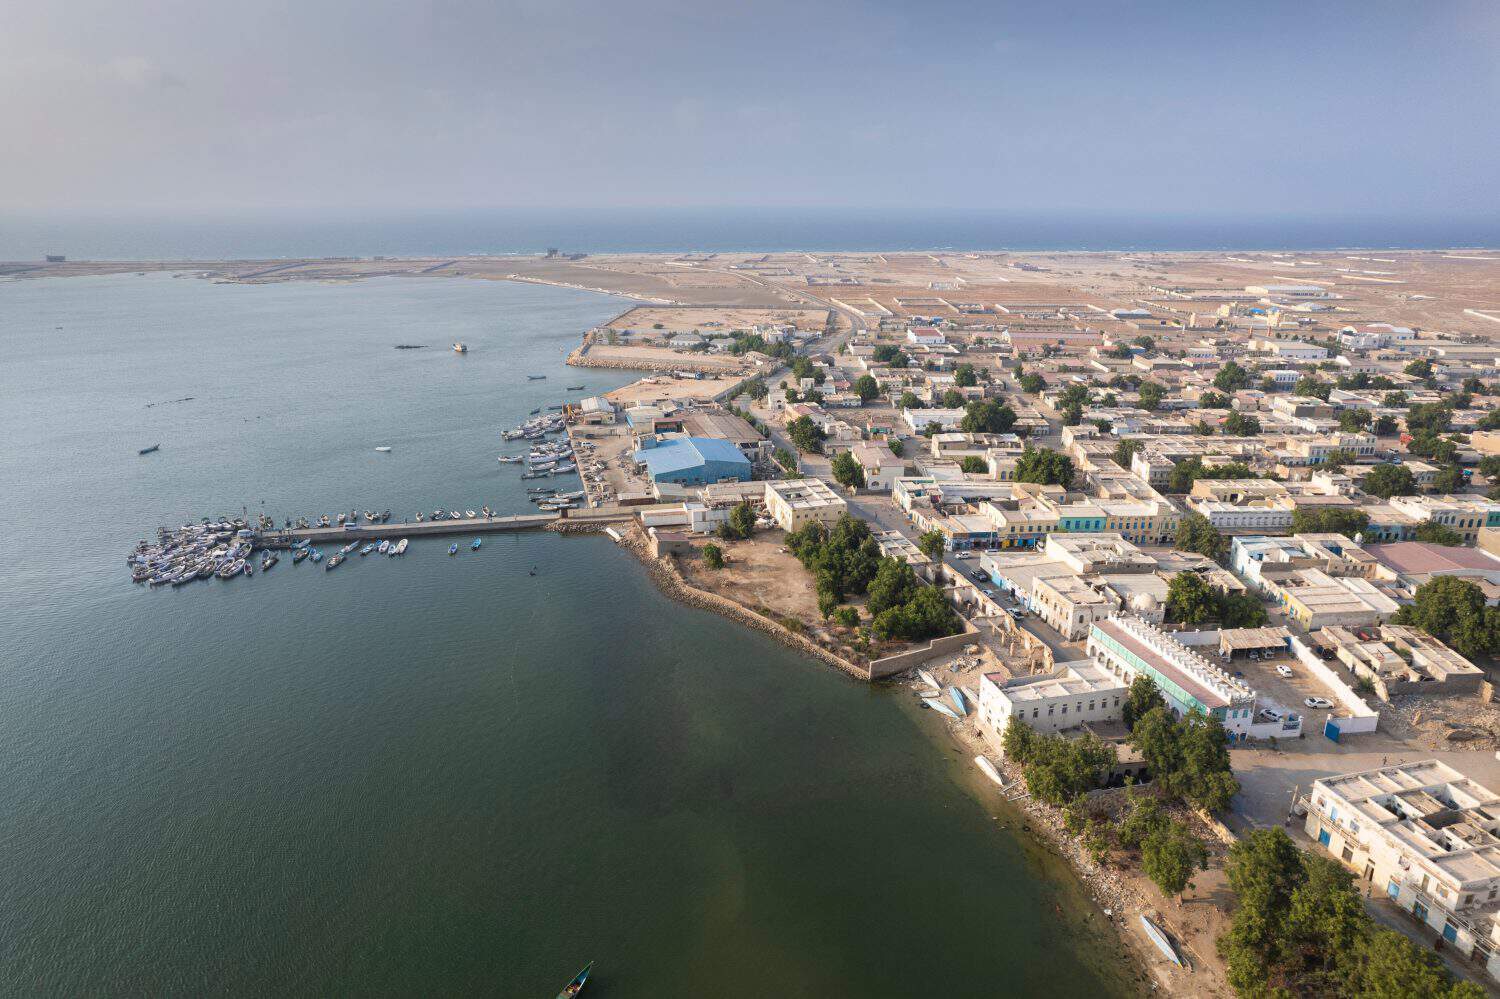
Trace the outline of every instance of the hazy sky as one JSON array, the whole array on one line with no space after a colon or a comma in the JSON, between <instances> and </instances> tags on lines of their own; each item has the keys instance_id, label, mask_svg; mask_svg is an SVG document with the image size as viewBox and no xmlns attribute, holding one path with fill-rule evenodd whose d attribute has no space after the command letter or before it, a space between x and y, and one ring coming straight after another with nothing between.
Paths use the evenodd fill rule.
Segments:
<instances>
[{"instance_id":1,"label":"hazy sky","mask_svg":"<svg viewBox=\"0 0 1500 999\"><path fill-rule=\"evenodd\" d=\"M0 0L0 207L17 210L169 208L746 205L1240 213L1496 214L1500 208L1500 4L1493 0L1259 0L954 2L525 0L521 2L108 0Z\"/></svg>"}]
</instances>

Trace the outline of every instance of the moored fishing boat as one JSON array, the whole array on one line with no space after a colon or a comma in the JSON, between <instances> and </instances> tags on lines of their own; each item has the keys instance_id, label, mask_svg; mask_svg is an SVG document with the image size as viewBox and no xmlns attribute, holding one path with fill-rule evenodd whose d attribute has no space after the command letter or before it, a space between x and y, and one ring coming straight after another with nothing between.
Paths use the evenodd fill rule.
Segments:
<instances>
[{"instance_id":1,"label":"moored fishing boat","mask_svg":"<svg viewBox=\"0 0 1500 999\"><path fill-rule=\"evenodd\" d=\"M379 453L388 453L392 451L392 446L377 446L373 449Z\"/></svg>"},{"instance_id":2,"label":"moored fishing boat","mask_svg":"<svg viewBox=\"0 0 1500 999\"><path fill-rule=\"evenodd\" d=\"M299 563L309 555L309 551L305 548L299 548L294 550L293 556L292 556L294 565Z\"/></svg>"},{"instance_id":3,"label":"moored fishing boat","mask_svg":"<svg viewBox=\"0 0 1500 999\"><path fill-rule=\"evenodd\" d=\"M392 555L404 555L408 547L409 543L408 539L404 538L399 540L392 550Z\"/></svg>"},{"instance_id":4,"label":"moored fishing boat","mask_svg":"<svg viewBox=\"0 0 1500 999\"><path fill-rule=\"evenodd\" d=\"M587 983L593 964L592 960L571 980L567 983L555 999L572 999L580 994Z\"/></svg>"},{"instance_id":5,"label":"moored fishing boat","mask_svg":"<svg viewBox=\"0 0 1500 999\"><path fill-rule=\"evenodd\" d=\"M471 550L477 550L481 547L482 543L482 538L475 538L471 545Z\"/></svg>"},{"instance_id":6,"label":"moored fishing boat","mask_svg":"<svg viewBox=\"0 0 1500 999\"><path fill-rule=\"evenodd\" d=\"M387 554L391 546L391 542L388 540L382 540L377 546L376 551L380 554Z\"/></svg>"},{"instance_id":7,"label":"moored fishing boat","mask_svg":"<svg viewBox=\"0 0 1500 999\"><path fill-rule=\"evenodd\" d=\"M458 549L457 543L452 543L447 553L451 556L455 555Z\"/></svg>"},{"instance_id":8,"label":"moored fishing boat","mask_svg":"<svg viewBox=\"0 0 1500 999\"><path fill-rule=\"evenodd\" d=\"M465 511L466 518L471 519L475 519L477 515L475 510L470 509Z\"/></svg>"},{"instance_id":9,"label":"moored fishing boat","mask_svg":"<svg viewBox=\"0 0 1500 999\"><path fill-rule=\"evenodd\" d=\"M340 565L344 560L346 556L341 553L330 558L328 563L325 567L325 571L329 571Z\"/></svg>"},{"instance_id":10,"label":"moored fishing boat","mask_svg":"<svg viewBox=\"0 0 1500 999\"><path fill-rule=\"evenodd\" d=\"M376 544L372 542L363 546L359 551L360 556L362 557L366 556L376 549Z\"/></svg>"}]
</instances>

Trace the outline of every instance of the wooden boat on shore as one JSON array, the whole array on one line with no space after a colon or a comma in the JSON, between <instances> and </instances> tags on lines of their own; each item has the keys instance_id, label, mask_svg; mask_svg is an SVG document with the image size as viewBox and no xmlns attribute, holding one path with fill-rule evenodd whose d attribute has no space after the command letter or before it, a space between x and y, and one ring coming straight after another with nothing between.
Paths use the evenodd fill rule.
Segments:
<instances>
[{"instance_id":1,"label":"wooden boat on shore","mask_svg":"<svg viewBox=\"0 0 1500 999\"><path fill-rule=\"evenodd\" d=\"M937 691L941 692L941 686L927 670L919 668L917 671L917 675L923 682Z\"/></svg>"},{"instance_id":2,"label":"wooden boat on shore","mask_svg":"<svg viewBox=\"0 0 1500 999\"><path fill-rule=\"evenodd\" d=\"M1002 777L995 766L988 758L983 755L978 755L973 759L976 765L986 777L990 779L1004 790L1005 785Z\"/></svg>"},{"instance_id":3,"label":"wooden boat on shore","mask_svg":"<svg viewBox=\"0 0 1500 999\"><path fill-rule=\"evenodd\" d=\"M593 962L589 962L557 995L557 999L571 999L581 993L586 984L591 972Z\"/></svg>"},{"instance_id":4,"label":"wooden boat on shore","mask_svg":"<svg viewBox=\"0 0 1500 999\"><path fill-rule=\"evenodd\" d=\"M964 716L968 715L968 707L964 696L960 688L956 686L949 687L949 695L954 704L959 715Z\"/></svg>"},{"instance_id":5,"label":"wooden boat on shore","mask_svg":"<svg viewBox=\"0 0 1500 999\"><path fill-rule=\"evenodd\" d=\"M925 697L921 700L929 708L957 721L960 716L950 707L939 698L935 697Z\"/></svg>"},{"instance_id":6,"label":"wooden boat on shore","mask_svg":"<svg viewBox=\"0 0 1500 999\"><path fill-rule=\"evenodd\" d=\"M1143 929L1148 937L1162 953L1166 957L1176 965L1180 967L1184 966L1180 957L1165 932L1144 914L1140 914L1140 921Z\"/></svg>"}]
</instances>

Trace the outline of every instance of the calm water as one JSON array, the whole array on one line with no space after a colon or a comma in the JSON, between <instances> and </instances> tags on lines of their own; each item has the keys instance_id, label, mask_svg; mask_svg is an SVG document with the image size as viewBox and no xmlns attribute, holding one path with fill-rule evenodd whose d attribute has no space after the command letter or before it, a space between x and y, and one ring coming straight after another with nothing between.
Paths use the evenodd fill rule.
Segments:
<instances>
[{"instance_id":1,"label":"calm water","mask_svg":"<svg viewBox=\"0 0 1500 999\"><path fill-rule=\"evenodd\" d=\"M153 995L461 994L549 997L587 959L597 959L599 997L736 996L1117 995L1131 987L1105 971L1115 951L1057 863L999 828L974 791L972 768L932 737L905 693L872 690L807 662L757 635L663 599L636 563L602 539L535 534L489 537L481 551L448 558L442 541L418 542L405 559L355 558L335 573L285 560L267 575L154 590L131 585L122 558L155 525L218 512L318 513L344 508L525 507L517 471L496 464L497 432L579 382L605 390L625 376L561 367L579 331L622 307L607 297L533 286L453 280L244 287L159 276L0 283L0 636L0 994ZM427 351L393 351L395 342L432 343Z\"/></svg>"},{"instance_id":2,"label":"calm water","mask_svg":"<svg viewBox=\"0 0 1500 999\"><path fill-rule=\"evenodd\" d=\"M1330 249L1344 247L1411 248L1500 245L1500 216L1232 216L935 210L920 212L847 209L545 209L537 208L372 215L364 214L259 212L251 216L164 217L0 214L0 260L39 260L46 254L65 254L75 259L163 260L392 255L532 254L550 247L593 253L706 251L1105 250Z\"/></svg>"}]
</instances>

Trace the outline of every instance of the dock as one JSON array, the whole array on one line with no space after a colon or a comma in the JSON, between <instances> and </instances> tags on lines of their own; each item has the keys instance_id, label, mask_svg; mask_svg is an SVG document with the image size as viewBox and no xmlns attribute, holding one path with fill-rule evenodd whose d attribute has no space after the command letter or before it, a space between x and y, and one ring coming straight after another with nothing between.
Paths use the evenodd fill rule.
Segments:
<instances>
[{"instance_id":1,"label":"dock","mask_svg":"<svg viewBox=\"0 0 1500 999\"><path fill-rule=\"evenodd\" d=\"M367 539L374 540L395 538L488 533L539 529L561 519L555 512L517 515L436 520L432 521L392 523L370 523L261 531L255 533L254 544L255 548L286 548L299 541L318 543Z\"/></svg>"}]
</instances>

